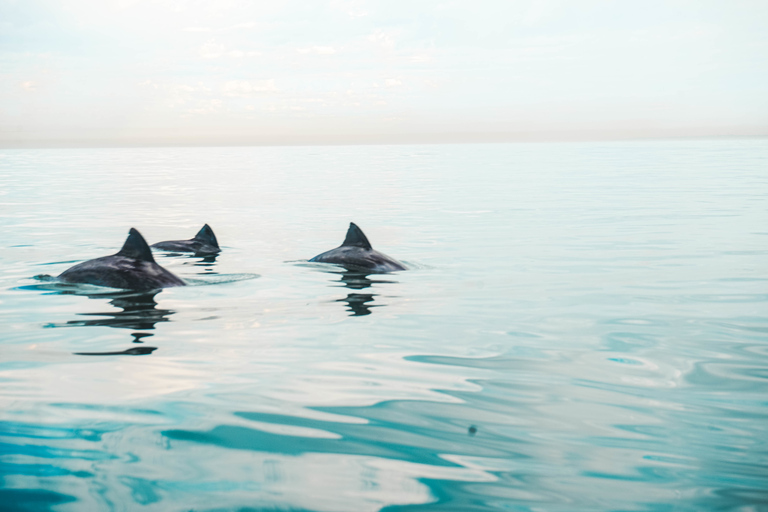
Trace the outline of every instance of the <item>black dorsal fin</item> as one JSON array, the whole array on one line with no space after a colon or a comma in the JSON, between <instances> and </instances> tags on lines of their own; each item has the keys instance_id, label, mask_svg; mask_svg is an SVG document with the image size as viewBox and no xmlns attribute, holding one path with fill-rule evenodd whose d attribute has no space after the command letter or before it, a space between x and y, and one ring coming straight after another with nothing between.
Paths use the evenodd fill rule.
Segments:
<instances>
[{"instance_id":1,"label":"black dorsal fin","mask_svg":"<svg viewBox=\"0 0 768 512\"><path fill-rule=\"evenodd\" d=\"M342 246L349 246L360 247L366 249L372 249L372 246L363 232L356 224L350 222L349 228Z\"/></svg>"},{"instance_id":2,"label":"black dorsal fin","mask_svg":"<svg viewBox=\"0 0 768 512\"><path fill-rule=\"evenodd\" d=\"M116 255L143 261L155 262L150 249L147 243L143 237L135 228L130 228L129 235L122 248Z\"/></svg>"},{"instance_id":3,"label":"black dorsal fin","mask_svg":"<svg viewBox=\"0 0 768 512\"><path fill-rule=\"evenodd\" d=\"M207 223L201 229L195 236L194 239L200 241L204 242L217 248L219 247L216 237L213 231Z\"/></svg>"}]
</instances>

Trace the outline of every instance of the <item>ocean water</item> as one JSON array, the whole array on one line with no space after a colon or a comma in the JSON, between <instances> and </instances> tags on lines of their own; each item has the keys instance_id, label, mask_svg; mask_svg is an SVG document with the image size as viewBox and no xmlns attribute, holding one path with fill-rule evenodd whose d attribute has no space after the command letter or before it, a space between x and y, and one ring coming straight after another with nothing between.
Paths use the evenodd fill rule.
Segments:
<instances>
[{"instance_id":1,"label":"ocean water","mask_svg":"<svg viewBox=\"0 0 768 512\"><path fill-rule=\"evenodd\" d=\"M4 511L498 511L633 511L768 510L768 139L537 144L311 147L55 149L0 150L0 509ZM157 261L192 285L143 295L85 286L64 287L34 276L57 275L77 262L117 252L133 226L151 242L189 238L207 221L224 249L216 259L157 253ZM306 260L341 243L350 220L360 225L376 248L408 264L407 272L366 276Z\"/></svg>"}]
</instances>

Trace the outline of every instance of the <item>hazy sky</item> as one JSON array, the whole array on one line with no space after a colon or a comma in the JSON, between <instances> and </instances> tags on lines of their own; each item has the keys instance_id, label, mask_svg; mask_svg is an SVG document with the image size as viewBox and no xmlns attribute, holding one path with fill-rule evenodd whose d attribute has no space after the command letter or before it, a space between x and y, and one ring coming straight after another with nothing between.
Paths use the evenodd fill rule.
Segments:
<instances>
[{"instance_id":1,"label":"hazy sky","mask_svg":"<svg viewBox=\"0 0 768 512\"><path fill-rule=\"evenodd\" d=\"M242 0L0 0L0 146L37 144L391 142L578 139L643 136L768 135L768 1L477 0L473 1L389 0L246 1Z\"/></svg>"}]
</instances>

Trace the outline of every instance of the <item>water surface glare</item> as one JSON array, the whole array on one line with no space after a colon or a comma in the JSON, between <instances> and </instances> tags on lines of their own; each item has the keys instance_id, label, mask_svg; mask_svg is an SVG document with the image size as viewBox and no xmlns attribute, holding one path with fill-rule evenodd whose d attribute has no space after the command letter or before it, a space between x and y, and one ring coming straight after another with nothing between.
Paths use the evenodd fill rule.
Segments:
<instances>
[{"instance_id":1,"label":"water surface glare","mask_svg":"<svg viewBox=\"0 0 768 512\"><path fill-rule=\"evenodd\" d=\"M3 235L0 268L0 505L3 511L55 510L174 511L274 510L329 511L636 511L768 510L768 141L759 139L546 144L317 147L0 150L0 215ZM191 238L207 221L223 249L215 258L156 252L156 261L194 285L144 293L58 284L38 275L57 275L77 262L117 252L133 226L151 242ZM364 274L306 260L341 243L350 220L358 224L376 248L408 265L408 272Z\"/></svg>"}]
</instances>

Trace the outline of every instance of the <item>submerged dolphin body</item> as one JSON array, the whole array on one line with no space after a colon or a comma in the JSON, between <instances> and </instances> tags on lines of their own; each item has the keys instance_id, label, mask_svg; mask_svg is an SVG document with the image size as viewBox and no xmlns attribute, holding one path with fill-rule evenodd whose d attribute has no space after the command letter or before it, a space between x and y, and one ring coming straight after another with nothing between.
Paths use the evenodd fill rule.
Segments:
<instances>
[{"instance_id":1,"label":"submerged dolphin body","mask_svg":"<svg viewBox=\"0 0 768 512\"><path fill-rule=\"evenodd\" d=\"M398 261L378 251L374 250L362 230L355 223L350 223L346 237L341 246L313 257L310 262L332 263L341 265L352 270L362 269L377 272L388 272L406 270L405 266Z\"/></svg>"},{"instance_id":2,"label":"submerged dolphin body","mask_svg":"<svg viewBox=\"0 0 768 512\"><path fill-rule=\"evenodd\" d=\"M151 247L157 249L169 251L186 252L192 252L198 255L207 255L220 253L220 249L215 235L209 225L205 224L197 234L191 240L184 240L166 241L155 243Z\"/></svg>"},{"instance_id":3,"label":"submerged dolphin body","mask_svg":"<svg viewBox=\"0 0 768 512\"><path fill-rule=\"evenodd\" d=\"M143 291L176 286L185 286L184 281L159 265L155 262L150 249L142 235L136 229L131 228L128 236L121 250L116 254L86 261L70 268L58 276L59 280L66 283L82 283L115 288Z\"/></svg>"}]
</instances>

